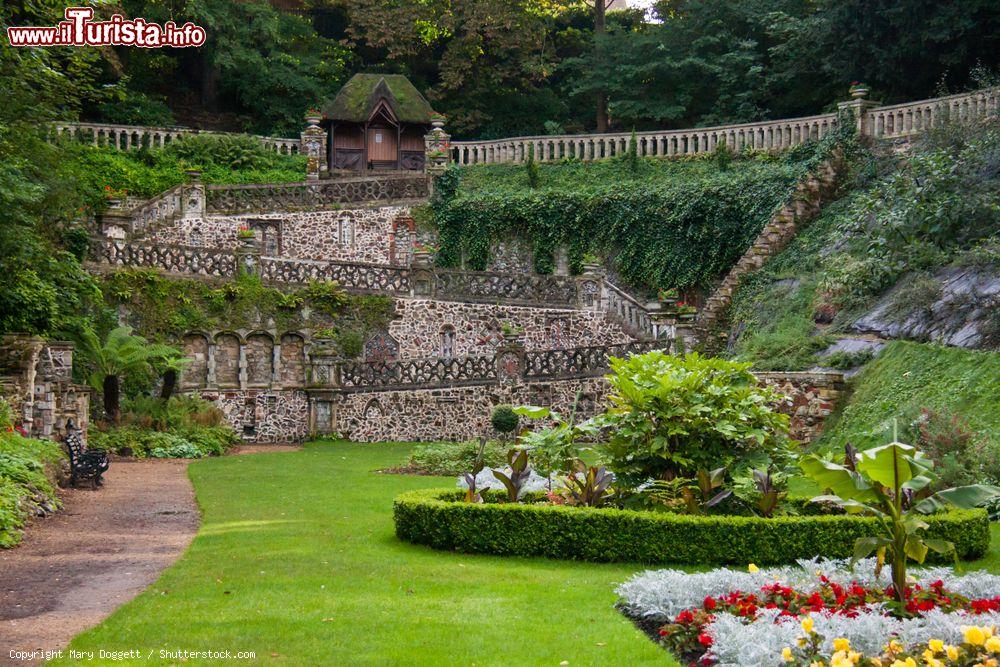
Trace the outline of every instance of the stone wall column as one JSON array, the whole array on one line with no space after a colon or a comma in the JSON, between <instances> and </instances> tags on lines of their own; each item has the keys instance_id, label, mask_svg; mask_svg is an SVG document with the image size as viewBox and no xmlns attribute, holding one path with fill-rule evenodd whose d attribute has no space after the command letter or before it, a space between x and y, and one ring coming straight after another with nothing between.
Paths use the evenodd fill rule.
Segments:
<instances>
[{"instance_id":1,"label":"stone wall column","mask_svg":"<svg viewBox=\"0 0 1000 667\"><path fill-rule=\"evenodd\" d=\"M425 171L433 178L442 174L451 162L451 136L444 129L444 116L436 115L431 118L431 130L424 136L425 144Z\"/></svg>"},{"instance_id":2,"label":"stone wall column","mask_svg":"<svg viewBox=\"0 0 1000 667\"><path fill-rule=\"evenodd\" d=\"M205 187L201 180L201 172L196 170L190 170L185 172L188 178L188 184L184 186L181 195L181 214L183 219L187 220L201 218L205 216L206 197L205 192Z\"/></svg>"},{"instance_id":3,"label":"stone wall column","mask_svg":"<svg viewBox=\"0 0 1000 667\"><path fill-rule=\"evenodd\" d=\"M246 389L248 385L248 373L247 352L247 348L244 342L241 341L239 345L238 366L238 370L239 386L241 390Z\"/></svg>"},{"instance_id":4,"label":"stone wall column","mask_svg":"<svg viewBox=\"0 0 1000 667\"><path fill-rule=\"evenodd\" d=\"M215 388L217 383L216 376L216 367L215 352L216 348L214 336L209 339L207 348L206 361L206 389Z\"/></svg>"},{"instance_id":5,"label":"stone wall column","mask_svg":"<svg viewBox=\"0 0 1000 667\"><path fill-rule=\"evenodd\" d=\"M307 126L300 135L300 154L307 156L307 180L318 180L322 171L326 171L328 167L326 154L327 150L326 131L318 125L322 119L321 113L314 111L309 111L305 117Z\"/></svg>"},{"instance_id":6,"label":"stone wall column","mask_svg":"<svg viewBox=\"0 0 1000 667\"><path fill-rule=\"evenodd\" d=\"M874 134L869 109L880 106L882 102L866 99L869 92L868 87L858 83L849 91L853 99L838 103L838 115L841 123L854 123L859 137L870 136Z\"/></svg>"}]
</instances>

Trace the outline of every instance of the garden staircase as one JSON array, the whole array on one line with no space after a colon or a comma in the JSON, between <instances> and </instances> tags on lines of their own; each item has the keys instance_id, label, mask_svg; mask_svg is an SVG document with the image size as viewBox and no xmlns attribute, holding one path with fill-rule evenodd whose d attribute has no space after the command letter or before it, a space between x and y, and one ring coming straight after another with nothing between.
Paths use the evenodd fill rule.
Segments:
<instances>
[{"instance_id":1,"label":"garden staircase","mask_svg":"<svg viewBox=\"0 0 1000 667\"><path fill-rule=\"evenodd\" d=\"M845 168L844 156L840 151L836 151L798 183L792 195L786 203L774 213L752 245L712 292L696 316L694 330L696 340L705 348L713 351L728 338L728 333L719 331L736 290L744 277L758 270L772 257L781 252L802 228L817 216L823 205L833 199L837 191L840 178Z\"/></svg>"}]
</instances>

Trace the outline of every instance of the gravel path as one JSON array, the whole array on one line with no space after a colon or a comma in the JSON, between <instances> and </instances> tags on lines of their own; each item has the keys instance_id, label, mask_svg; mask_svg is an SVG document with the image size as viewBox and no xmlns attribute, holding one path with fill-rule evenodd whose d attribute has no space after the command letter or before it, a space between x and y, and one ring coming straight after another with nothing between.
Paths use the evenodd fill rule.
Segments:
<instances>
[{"instance_id":1,"label":"gravel path","mask_svg":"<svg viewBox=\"0 0 1000 667\"><path fill-rule=\"evenodd\" d=\"M113 461L102 488L93 491L86 482L84 488L63 490L64 509L50 517L32 523L21 546L0 552L0 665L27 663L11 657L11 651L53 650L64 648L74 636L94 625L142 591L182 554L196 533L200 519L186 471L187 461L177 460Z\"/></svg>"}]
</instances>

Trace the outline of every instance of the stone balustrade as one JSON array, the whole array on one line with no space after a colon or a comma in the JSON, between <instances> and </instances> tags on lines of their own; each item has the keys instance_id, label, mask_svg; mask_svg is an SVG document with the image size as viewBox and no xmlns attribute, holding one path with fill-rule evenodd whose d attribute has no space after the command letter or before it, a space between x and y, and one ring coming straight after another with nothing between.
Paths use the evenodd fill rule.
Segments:
<instances>
[{"instance_id":1,"label":"stone balustrade","mask_svg":"<svg viewBox=\"0 0 1000 667\"><path fill-rule=\"evenodd\" d=\"M429 195L429 183L426 175L401 174L374 177L368 176L330 180L287 183L243 185L206 185L206 211L211 214L231 214L251 212L269 212L303 210L316 210L350 203L371 202L394 202L426 199Z\"/></svg>"},{"instance_id":2,"label":"stone balustrade","mask_svg":"<svg viewBox=\"0 0 1000 667\"><path fill-rule=\"evenodd\" d=\"M89 142L96 146L103 146L127 151L132 150L162 148L182 136L197 134L212 134L225 135L234 133L215 132L179 127L134 126L128 125L59 121L52 124L52 131L55 138L65 137ZM256 135L251 135L260 140L265 148L284 155L298 154L300 150L300 138L281 138Z\"/></svg>"},{"instance_id":3,"label":"stone balustrade","mask_svg":"<svg viewBox=\"0 0 1000 667\"><path fill-rule=\"evenodd\" d=\"M724 144L734 150L753 149L784 149L824 137L837 126L838 118L836 112L801 118L691 129L647 132L636 133L637 155L648 157L668 157L697 155L714 151L718 145ZM534 147L534 156L536 161L554 161L567 158L589 161L623 155L628 149L632 133L611 133L607 134L535 136L485 141L451 141L453 161L460 165L491 163L522 163L527 160L530 145Z\"/></svg>"},{"instance_id":4,"label":"stone balustrade","mask_svg":"<svg viewBox=\"0 0 1000 667\"><path fill-rule=\"evenodd\" d=\"M843 111L860 110L859 131L877 138L906 137L950 118L969 120L997 112L1000 89L992 88L967 93L896 105L880 106L866 101L862 104L842 103L838 112L788 119L688 129L636 133L637 154L647 157L667 157L706 154L723 144L736 151L746 149L767 150L788 148L821 138L836 128L843 118ZM459 165L526 162L532 145L535 160L545 162L569 158L587 161L623 155L628 149L631 133L532 136L482 141L451 141L452 160Z\"/></svg>"},{"instance_id":5,"label":"stone balustrade","mask_svg":"<svg viewBox=\"0 0 1000 667\"><path fill-rule=\"evenodd\" d=\"M641 302L634 296L606 278L604 282L606 300L605 308L610 318L622 324L630 333L643 338L656 338L656 325L650 314L648 305ZM658 302L654 307L659 310Z\"/></svg>"},{"instance_id":6,"label":"stone balustrade","mask_svg":"<svg viewBox=\"0 0 1000 667\"><path fill-rule=\"evenodd\" d=\"M911 136L953 118L963 122L996 114L1000 105L1000 88L992 88L967 93L901 104L873 108L868 111L867 127L870 134L878 138L894 138Z\"/></svg>"}]
</instances>

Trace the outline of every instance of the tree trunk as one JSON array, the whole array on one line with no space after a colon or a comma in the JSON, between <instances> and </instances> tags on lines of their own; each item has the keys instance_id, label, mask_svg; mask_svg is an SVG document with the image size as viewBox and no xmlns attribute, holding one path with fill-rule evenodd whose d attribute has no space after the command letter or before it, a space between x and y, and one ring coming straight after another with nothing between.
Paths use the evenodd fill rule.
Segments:
<instances>
[{"instance_id":1,"label":"tree trunk","mask_svg":"<svg viewBox=\"0 0 1000 667\"><path fill-rule=\"evenodd\" d=\"M606 32L606 9L605 0L594 0L594 25L595 47L595 60L604 62L605 56L602 39ZM596 96L596 132L603 133L608 132L608 107L607 94L603 91L599 91Z\"/></svg>"},{"instance_id":2,"label":"tree trunk","mask_svg":"<svg viewBox=\"0 0 1000 667\"><path fill-rule=\"evenodd\" d=\"M119 378L114 375L107 375L103 381L103 392L104 410L109 421L114 424L118 424L120 420L120 389Z\"/></svg>"},{"instance_id":3,"label":"tree trunk","mask_svg":"<svg viewBox=\"0 0 1000 667\"><path fill-rule=\"evenodd\" d=\"M176 369L167 369L164 373L160 397L165 401L171 397L176 387L178 377Z\"/></svg>"}]
</instances>

